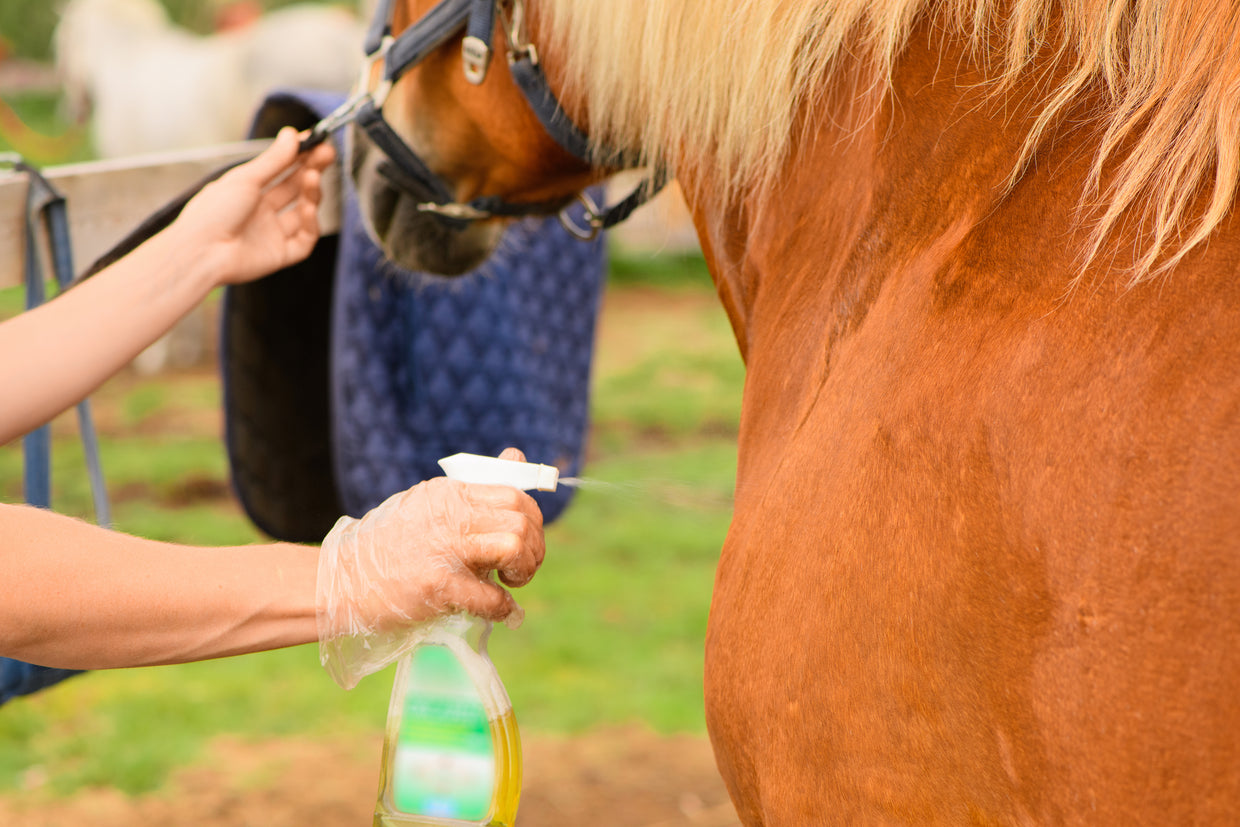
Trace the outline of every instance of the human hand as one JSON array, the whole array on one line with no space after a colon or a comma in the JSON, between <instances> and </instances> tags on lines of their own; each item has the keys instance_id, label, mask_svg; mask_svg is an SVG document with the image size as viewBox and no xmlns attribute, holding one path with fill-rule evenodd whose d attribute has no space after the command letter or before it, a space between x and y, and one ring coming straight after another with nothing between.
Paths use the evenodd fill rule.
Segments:
<instances>
[{"instance_id":1,"label":"human hand","mask_svg":"<svg viewBox=\"0 0 1240 827\"><path fill-rule=\"evenodd\" d=\"M350 689L363 677L383 667L417 644L429 630L430 622L443 615L462 611L493 621L519 622L523 614L510 594L488 576L495 570L504 584L521 587L533 577L545 553L541 510L528 494L507 486L475 485L437 477L394 495L358 520L342 516L322 543L317 586L317 611L321 662L341 685ZM525 461L522 452L508 448L500 458Z\"/></svg>"},{"instance_id":2,"label":"human hand","mask_svg":"<svg viewBox=\"0 0 1240 827\"><path fill-rule=\"evenodd\" d=\"M321 197L321 174L336 158L330 140L299 156L299 134L290 126L279 131L273 144L255 158L236 167L209 184L190 200L170 227L182 248L197 251L197 259L213 273L215 285L245 283L306 258L319 238L318 208Z\"/></svg>"}]
</instances>

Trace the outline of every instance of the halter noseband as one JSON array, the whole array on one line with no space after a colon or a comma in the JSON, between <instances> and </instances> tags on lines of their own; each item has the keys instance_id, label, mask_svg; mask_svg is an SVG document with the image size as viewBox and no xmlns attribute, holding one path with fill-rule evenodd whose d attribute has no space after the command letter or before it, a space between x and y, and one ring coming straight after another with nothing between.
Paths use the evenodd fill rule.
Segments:
<instances>
[{"instance_id":1,"label":"halter noseband","mask_svg":"<svg viewBox=\"0 0 1240 827\"><path fill-rule=\"evenodd\" d=\"M357 92L315 126L301 146L304 151L323 141L335 130L355 120L388 159L395 185L424 200L417 207L459 230L470 222L498 216L511 217L558 212L562 224L575 236L586 241L623 220L661 189L668 178L662 170L656 171L623 200L603 210L582 192L576 199L585 209L585 227L572 218L561 200L526 203L511 203L497 196L483 196L466 203L455 202L448 184L427 166L383 117L383 107L396 80L465 28L462 50L466 80L477 86L485 79L493 52L492 42L497 15L502 18L510 73L545 130L566 152L590 164L589 139L572 123L558 103L539 64L539 54L524 32L524 0L443 0L395 38L390 34L394 0L381 0L363 42L367 59ZM384 74L375 89L368 88L371 68L381 60ZM606 156L624 164L623 155L607 152Z\"/></svg>"}]
</instances>

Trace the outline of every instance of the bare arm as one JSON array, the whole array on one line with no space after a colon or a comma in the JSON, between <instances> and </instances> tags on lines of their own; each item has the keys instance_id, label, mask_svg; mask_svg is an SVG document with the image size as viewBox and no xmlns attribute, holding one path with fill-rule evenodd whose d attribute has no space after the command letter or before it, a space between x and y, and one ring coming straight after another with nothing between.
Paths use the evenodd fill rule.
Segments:
<instances>
[{"instance_id":1,"label":"bare arm","mask_svg":"<svg viewBox=\"0 0 1240 827\"><path fill-rule=\"evenodd\" d=\"M288 129L257 159L233 169L193 198L176 221L127 256L43 306L0 324L0 429L0 445L44 423L81 400L163 334L218 285L248 281L306 257L318 238L317 210L321 173L334 156L327 144L298 160L296 134Z\"/></svg>"},{"instance_id":2,"label":"bare arm","mask_svg":"<svg viewBox=\"0 0 1240 827\"><path fill-rule=\"evenodd\" d=\"M316 641L315 588L318 548L282 543L238 547L200 548L157 542L106 530L73 518L26 506L0 505L0 567L5 581L0 608L0 654L48 666L90 669L186 662Z\"/></svg>"}]
</instances>

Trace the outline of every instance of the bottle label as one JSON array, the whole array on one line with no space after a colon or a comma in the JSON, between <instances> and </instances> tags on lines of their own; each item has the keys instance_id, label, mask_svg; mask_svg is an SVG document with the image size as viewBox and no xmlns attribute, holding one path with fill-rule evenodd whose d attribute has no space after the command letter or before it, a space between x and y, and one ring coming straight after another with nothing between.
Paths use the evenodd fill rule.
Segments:
<instances>
[{"instance_id":1,"label":"bottle label","mask_svg":"<svg viewBox=\"0 0 1240 827\"><path fill-rule=\"evenodd\" d=\"M394 807L405 814L480 821L489 815L494 794L496 766L491 727L479 692L455 654L444 645L426 644L417 648L412 655L394 757L392 794Z\"/></svg>"}]
</instances>

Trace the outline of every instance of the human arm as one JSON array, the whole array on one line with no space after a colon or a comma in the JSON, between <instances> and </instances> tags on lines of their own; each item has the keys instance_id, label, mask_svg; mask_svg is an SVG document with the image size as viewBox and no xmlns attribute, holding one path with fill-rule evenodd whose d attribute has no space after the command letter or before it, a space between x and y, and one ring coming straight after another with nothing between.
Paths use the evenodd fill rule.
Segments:
<instances>
[{"instance_id":1,"label":"human arm","mask_svg":"<svg viewBox=\"0 0 1240 827\"><path fill-rule=\"evenodd\" d=\"M6 388L0 404L0 445L28 432L80 401L169 329L217 286L248 281L306 257L318 238L317 208L321 197L321 173L335 156L327 143L299 158L297 133L288 128L258 157L231 170L196 194L173 223L123 258L39 308L0 323L0 387Z\"/></svg>"},{"instance_id":2,"label":"human arm","mask_svg":"<svg viewBox=\"0 0 1240 827\"><path fill-rule=\"evenodd\" d=\"M361 573L351 560L337 560L319 583L320 549L285 543L208 548L158 542L105 530L81 521L26 506L0 505L0 655L53 667L94 669L185 662L314 642L318 637L317 606L336 578L360 582ZM369 517L368 577L381 571L362 595L366 618L382 629L398 628L410 620L459 610L500 621L516 608L512 597L485 576L490 569L499 569L504 582L515 587L529 581L541 563L544 551L541 514L530 496L501 486L479 486L436 478L393 496L383 516Z\"/></svg>"},{"instance_id":3,"label":"human arm","mask_svg":"<svg viewBox=\"0 0 1240 827\"><path fill-rule=\"evenodd\" d=\"M0 505L0 566L6 582L0 604L0 655L52 667L87 669L176 663L293 645L315 639L314 596L316 548L284 543L216 548L193 547L153 541L105 529L48 511L24 506Z\"/></svg>"}]
</instances>

